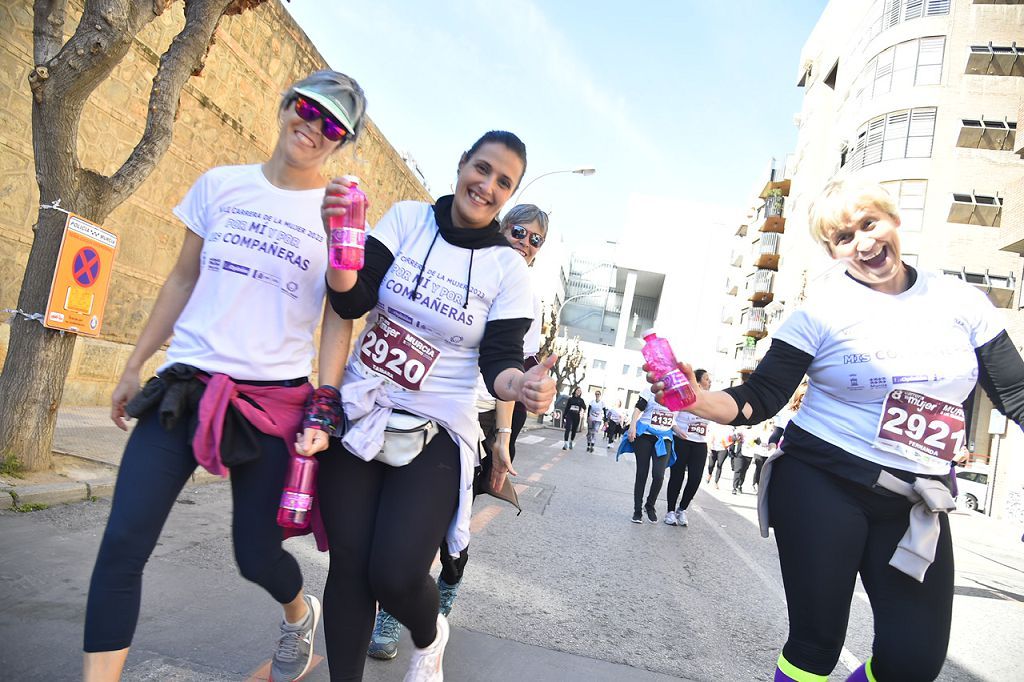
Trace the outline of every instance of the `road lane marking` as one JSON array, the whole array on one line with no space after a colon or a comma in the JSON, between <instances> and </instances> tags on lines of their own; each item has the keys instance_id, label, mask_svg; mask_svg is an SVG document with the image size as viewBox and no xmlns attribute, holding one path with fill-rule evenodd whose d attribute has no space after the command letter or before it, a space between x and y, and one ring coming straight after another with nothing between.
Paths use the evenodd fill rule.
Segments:
<instances>
[{"instance_id":1,"label":"road lane marking","mask_svg":"<svg viewBox=\"0 0 1024 682\"><path fill-rule=\"evenodd\" d=\"M771 593L775 594L783 604L787 604L784 589L781 584L768 575L738 543L722 529L722 527L701 508L695 507L694 509L703 519L706 525L712 529L722 540L748 567L769 589ZM861 665L861 661L844 646L841 651L840 661L851 673Z\"/></svg>"},{"instance_id":2,"label":"road lane marking","mask_svg":"<svg viewBox=\"0 0 1024 682\"><path fill-rule=\"evenodd\" d=\"M520 436L517 440L517 444L534 444L542 442L544 438L539 436L533 435L527 436Z\"/></svg>"},{"instance_id":3,"label":"road lane marking","mask_svg":"<svg viewBox=\"0 0 1024 682\"><path fill-rule=\"evenodd\" d=\"M471 534L475 534L481 531L502 511L502 507L493 504L486 507L472 517L470 530Z\"/></svg>"}]
</instances>

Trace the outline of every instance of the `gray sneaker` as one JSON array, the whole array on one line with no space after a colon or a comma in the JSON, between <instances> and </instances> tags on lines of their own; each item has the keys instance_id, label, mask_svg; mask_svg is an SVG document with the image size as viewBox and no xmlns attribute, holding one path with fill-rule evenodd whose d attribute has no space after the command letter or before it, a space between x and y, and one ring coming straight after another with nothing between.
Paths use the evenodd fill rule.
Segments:
<instances>
[{"instance_id":1,"label":"gray sneaker","mask_svg":"<svg viewBox=\"0 0 1024 682\"><path fill-rule=\"evenodd\" d=\"M302 678L310 668L313 657L313 641L320 618L321 606L317 598L310 595L304 596L309 612L301 624L292 626L284 622L280 625L281 634L279 638L277 650L273 658L270 676L271 682L293 682Z\"/></svg>"},{"instance_id":2,"label":"gray sneaker","mask_svg":"<svg viewBox=\"0 0 1024 682\"><path fill-rule=\"evenodd\" d=\"M373 631L367 653L369 657L380 660L391 660L397 656L399 639L402 627L401 623L386 611L380 610L377 614Z\"/></svg>"}]
</instances>

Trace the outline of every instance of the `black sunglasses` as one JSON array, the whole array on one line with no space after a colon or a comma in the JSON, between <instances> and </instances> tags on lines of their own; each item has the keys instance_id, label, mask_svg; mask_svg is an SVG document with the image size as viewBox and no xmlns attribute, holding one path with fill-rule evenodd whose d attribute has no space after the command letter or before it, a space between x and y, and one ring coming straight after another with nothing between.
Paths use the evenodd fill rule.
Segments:
<instances>
[{"instance_id":1,"label":"black sunglasses","mask_svg":"<svg viewBox=\"0 0 1024 682\"><path fill-rule=\"evenodd\" d=\"M543 244L545 240L545 237L537 233L528 231L526 227L517 224L512 226L510 230L511 236L516 239L521 239L529 233L529 244L535 248L540 248Z\"/></svg>"}]
</instances>

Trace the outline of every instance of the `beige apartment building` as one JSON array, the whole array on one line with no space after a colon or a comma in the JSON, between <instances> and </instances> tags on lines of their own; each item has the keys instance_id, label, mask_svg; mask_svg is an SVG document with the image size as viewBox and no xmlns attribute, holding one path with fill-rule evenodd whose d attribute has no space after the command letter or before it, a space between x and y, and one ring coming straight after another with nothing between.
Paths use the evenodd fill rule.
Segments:
<instances>
[{"instance_id":1,"label":"beige apartment building","mask_svg":"<svg viewBox=\"0 0 1024 682\"><path fill-rule=\"evenodd\" d=\"M1024 142L1015 132L1024 110L1024 2L965 0L834 0L828 4L802 50L797 83L805 91L802 109L796 117L799 141L785 173L792 186L785 203L783 252L773 283L774 298L790 308L829 266L829 261L807 235L807 205L826 183L834 177L855 176L885 183L901 208L904 257L909 264L960 278L982 289L1003 314L1006 326L1018 347L1024 347L1024 318L1021 283L1024 243ZM992 515L1024 517L1024 434L996 414L990 401L980 391L971 408L973 423L968 444L979 467L987 467L991 484L984 506Z\"/></svg>"}]
</instances>

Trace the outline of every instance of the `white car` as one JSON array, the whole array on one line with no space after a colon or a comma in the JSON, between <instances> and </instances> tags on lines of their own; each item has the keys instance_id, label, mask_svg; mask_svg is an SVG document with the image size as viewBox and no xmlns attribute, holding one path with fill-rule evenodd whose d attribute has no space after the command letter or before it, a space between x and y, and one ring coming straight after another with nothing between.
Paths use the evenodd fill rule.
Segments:
<instances>
[{"instance_id":1,"label":"white car","mask_svg":"<svg viewBox=\"0 0 1024 682\"><path fill-rule=\"evenodd\" d=\"M984 511L984 506L987 495L988 481L988 472L965 470L956 472L958 492L958 499L964 507L972 511Z\"/></svg>"}]
</instances>

